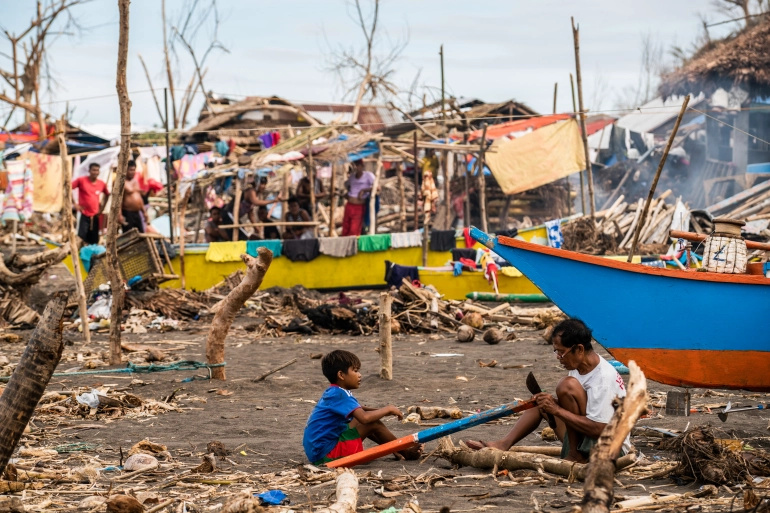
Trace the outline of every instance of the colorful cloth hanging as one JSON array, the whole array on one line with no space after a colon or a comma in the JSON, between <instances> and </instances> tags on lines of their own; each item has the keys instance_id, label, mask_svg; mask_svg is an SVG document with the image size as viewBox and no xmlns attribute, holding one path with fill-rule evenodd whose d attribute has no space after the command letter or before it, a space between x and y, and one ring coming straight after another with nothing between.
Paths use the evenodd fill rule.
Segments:
<instances>
[{"instance_id":1,"label":"colorful cloth hanging","mask_svg":"<svg viewBox=\"0 0 770 513\"><path fill-rule=\"evenodd\" d=\"M5 163L8 174L8 186L6 190L6 195L3 207L2 219L3 223L10 221L24 221L30 219L33 211L33 194L34 190L32 173L25 159Z\"/></svg>"}]
</instances>

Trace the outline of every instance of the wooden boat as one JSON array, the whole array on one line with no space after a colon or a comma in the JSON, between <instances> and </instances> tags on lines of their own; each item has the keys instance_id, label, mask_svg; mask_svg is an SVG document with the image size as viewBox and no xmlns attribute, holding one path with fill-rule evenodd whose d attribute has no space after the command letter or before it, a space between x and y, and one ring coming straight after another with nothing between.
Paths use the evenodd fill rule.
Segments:
<instances>
[{"instance_id":1,"label":"wooden boat","mask_svg":"<svg viewBox=\"0 0 770 513\"><path fill-rule=\"evenodd\" d=\"M623 364L634 359L650 379L673 386L739 389L770 392L770 331L766 328L770 314L770 280L761 275L735 275L656 268L551 248L505 237L494 238L472 227L471 237L490 248L521 271L569 316L582 319L593 331L595 339Z\"/></svg>"}]
</instances>

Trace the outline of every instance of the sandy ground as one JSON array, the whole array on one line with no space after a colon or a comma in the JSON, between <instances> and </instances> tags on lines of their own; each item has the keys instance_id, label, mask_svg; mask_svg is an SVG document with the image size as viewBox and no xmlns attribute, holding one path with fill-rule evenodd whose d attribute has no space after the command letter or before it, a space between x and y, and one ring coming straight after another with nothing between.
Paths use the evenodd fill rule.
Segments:
<instances>
[{"instance_id":1,"label":"sandy ground","mask_svg":"<svg viewBox=\"0 0 770 513\"><path fill-rule=\"evenodd\" d=\"M537 331L520 330L517 340L491 346L479 340L464 345L446 336L394 335L394 380L380 380L377 337L317 336L289 336L278 339L258 339L242 328L254 319L240 316L228 335L226 351L228 381L215 382L204 379L182 383L196 372L171 372L137 375L101 375L53 379L48 390L64 390L79 386L109 385L127 389L140 397L160 400L175 391L183 410L140 419L86 419L32 420L37 431L55 427L65 434L54 443L83 442L95 444L100 460L118 465L119 453L145 438L167 445L178 462L198 463L207 443L216 439L235 452L223 467L257 474L287 470L307 462L301 445L306 418L328 384L320 371L320 361L310 356L342 347L357 354L362 362L363 384L354 394L366 406L381 406L392 402L404 411L412 405L456 406L469 413L528 397L524 377L533 370L544 389L551 390L565 373ZM547 511L578 501L566 492L568 487L581 489L581 484L550 481L540 486L501 487L484 471L468 468L455 470L445 461L431 458L424 462L405 462L384 458L357 469L387 476L418 475L432 468L441 473L462 476L486 474L482 479L450 479L438 487L406 490L396 500L399 507L412 495L429 512L448 505L454 512L497 507L501 511L531 511L537 506ZM734 413L724 425L713 415L641 419L638 425L682 429L687 426L709 423L750 441L753 446L770 447L767 414L762 412ZM203 361L208 324L201 320L183 331L124 335L124 341L165 347L183 341L188 349L172 353L178 357ZM454 438L490 439L504 435L514 421L507 418L503 423L476 427ZM294 504L328 502L335 486L329 485L288 494ZM82 348L78 333L66 332L67 352L97 353L107 348L107 335L96 334L90 348ZM681 492L698 486L678 486L670 480L646 481L643 486L662 492ZM258 384L250 379L296 356L298 362ZM385 422L398 437L417 431L420 427L388 418ZM373 487L362 481L359 506L379 498ZM3 344L0 352L15 363L24 345ZM748 404L767 402L766 398L737 393L731 400ZM693 404L726 402L727 397L697 398L704 391L694 390ZM637 487L617 490L620 495L645 495L645 491ZM522 443L526 445L549 445L533 433ZM639 446L642 453L653 459L662 454L653 448ZM80 424L99 425L91 430L62 429ZM498 360L495 368L481 368L477 361ZM650 382L651 393L669 390L666 386ZM59 371L78 366L71 361L60 364ZM504 370L503 365L532 365L526 368ZM211 507L217 500L207 499L201 506ZM458 353L452 357L431 356L443 353ZM435 442L427 446L427 453L435 447ZM620 481L633 484L628 477Z\"/></svg>"}]
</instances>

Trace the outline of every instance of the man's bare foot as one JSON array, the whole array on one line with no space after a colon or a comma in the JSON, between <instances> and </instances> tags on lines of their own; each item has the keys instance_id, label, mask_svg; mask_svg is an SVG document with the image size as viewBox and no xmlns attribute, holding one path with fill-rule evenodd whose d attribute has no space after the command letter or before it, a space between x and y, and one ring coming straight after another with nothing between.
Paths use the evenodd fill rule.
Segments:
<instances>
[{"instance_id":1,"label":"man's bare foot","mask_svg":"<svg viewBox=\"0 0 770 513\"><path fill-rule=\"evenodd\" d=\"M501 450L506 451L511 447L506 447L502 442L496 441L488 442L482 441L466 440L464 442L467 447L473 450L480 450L487 447Z\"/></svg>"},{"instance_id":2,"label":"man's bare foot","mask_svg":"<svg viewBox=\"0 0 770 513\"><path fill-rule=\"evenodd\" d=\"M582 454L578 453L569 453L565 459L565 461L567 461L579 463L587 463L588 461Z\"/></svg>"},{"instance_id":3,"label":"man's bare foot","mask_svg":"<svg viewBox=\"0 0 770 513\"><path fill-rule=\"evenodd\" d=\"M396 454L400 454L402 458L406 460L417 460L422 456L423 452L423 443L416 446L402 451Z\"/></svg>"}]
</instances>

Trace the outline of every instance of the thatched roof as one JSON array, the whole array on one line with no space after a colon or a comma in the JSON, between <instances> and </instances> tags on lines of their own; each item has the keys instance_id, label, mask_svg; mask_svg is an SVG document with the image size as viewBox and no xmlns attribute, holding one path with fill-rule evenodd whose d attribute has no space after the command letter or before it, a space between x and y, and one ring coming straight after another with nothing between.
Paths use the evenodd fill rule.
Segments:
<instances>
[{"instance_id":1,"label":"thatched roof","mask_svg":"<svg viewBox=\"0 0 770 513\"><path fill-rule=\"evenodd\" d=\"M770 18L763 18L760 22L734 35L720 41L710 42L703 47L680 68L663 76L658 92L665 98L674 95L697 94L701 92L709 95L721 87L729 91L733 85L737 85L748 91L752 96L763 95L770 95Z\"/></svg>"}]
</instances>

